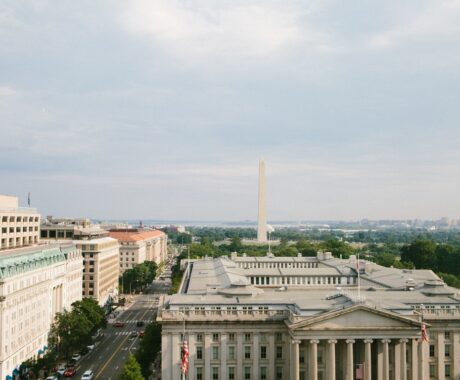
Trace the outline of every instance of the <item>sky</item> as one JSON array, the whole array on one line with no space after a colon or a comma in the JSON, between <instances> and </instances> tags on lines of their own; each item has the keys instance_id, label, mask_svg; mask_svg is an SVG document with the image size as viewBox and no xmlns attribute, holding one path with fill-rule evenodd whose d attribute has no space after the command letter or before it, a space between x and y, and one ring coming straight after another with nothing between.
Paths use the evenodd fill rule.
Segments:
<instances>
[{"instance_id":1,"label":"sky","mask_svg":"<svg viewBox=\"0 0 460 380\"><path fill-rule=\"evenodd\" d=\"M109 219L256 220L258 160L265 159L267 175L267 212L269 220L317 220L398 219L460 217L460 0L391 0L375 2L356 0L163 0L93 1L1 0L0 5L0 193L18 196L22 205L27 204L27 193L31 191L31 203L44 215Z\"/></svg>"}]
</instances>

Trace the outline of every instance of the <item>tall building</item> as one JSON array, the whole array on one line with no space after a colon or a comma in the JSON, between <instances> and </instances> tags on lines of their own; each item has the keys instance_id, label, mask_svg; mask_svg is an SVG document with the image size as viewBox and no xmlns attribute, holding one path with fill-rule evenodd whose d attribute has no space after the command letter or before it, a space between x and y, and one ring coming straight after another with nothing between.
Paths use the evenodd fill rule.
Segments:
<instances>
[{"instance_id":1,"label":"tall building","mask_svg":"<svg viewBox=\"0 0 460 380\"><path fill-rule=\"evenodd\" d=\"M167 235L163 232L159 230L125 229L118 229L109 231L109 236L115 239L117 239L120 245L120 254L119 258L120 270L121 275L125 270L130 269L135 265L141 264L145 261L153 261L158 264L166 260L167 256Z\"/></svg>"},{"instance_id":2,"label":"tall building","mask_svg":"<svg viewBox=\"0 0 460 380\"><path fill-rule=\"evenodd\" d=\"M82 255L73 243L62 244L40 245L29 247L4 250L0 252L0 379L12 379L17 373L22 362L44 353L47 348L48 334L56 313L71 308L72 303L81 299L82 275Z\"/></svg>"},{"instance_id":3,"label":"tall building","mask_svg":"<svg viewBox=\"0 0 460 380\"><path fill-rule=\"evenodd\" d=\"M257 240L260 242L267 242L267 229L266 206L266 194L265 171L265 162L262 160L260 160L259 165L259 173L258 196L258 219Z\"/></svg>"},{"instance_id":4,"label":"tall building","mask_svg":"<svg viewBox=\"0 0 460 380\"><path fill-rule=\"evenodd\" d=\"M40 216L36 209L28 207L19 207L18 198L13 196L0 195L0 249L8 249L39 244L39 234Z\"/></svg>"},{"instance_id":5,"label":"tall building","mask_svg":"<svg viewBox=\"0 0 460 380\"><path fill-rule=\"evenodd\" d=\"M189 368L187 380L231 379L310 380L340 380L344 379L401 380L460 379L460 290L446 286L431 270L404 270L384 267L352 257L345 260L335 258L329 253L318 253L318 257L239 257L197 260L188 262L178 294L164 298L156 319L162 324L162 379L180 379L181 346L184 339L189 343Z\"/></svg>"},{"instance_id":6,"label":"tall building","mask_svg":"<svg viewBox=\"0 0 460 380\"><path fill-rule=\"evenodd\" d=\"M107 307L118 297L119 261L120 254L118 240L108 236L108 232L97 227L79 228L74 231L74 242L79 250L81 250L83 258L83 282L82 295L85 297L91 297L98 301L99 305Z\"/></svg>"}]
</instances>

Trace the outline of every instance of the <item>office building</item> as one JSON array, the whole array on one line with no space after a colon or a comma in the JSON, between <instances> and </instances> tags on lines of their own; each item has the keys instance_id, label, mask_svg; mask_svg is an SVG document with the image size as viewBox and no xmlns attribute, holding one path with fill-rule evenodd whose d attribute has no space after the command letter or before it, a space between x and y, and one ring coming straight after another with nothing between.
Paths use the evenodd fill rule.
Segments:
<instances>
[{"instance_id":1,"label":"office building","mask_svg":"<svg viewBox=\"0 0 460 380\"><path fill-rule=\"evenodd\" d=\"M39 243L39 234L40 216L36 209L28 207L19 207L19 202L17 197L4 195L0 195L0 250L5 249L9 249L33 245Z\"/></svg>"},{"instance_id":2,"label":"office building","mask_svg":"<svg viewBox=\"0 0 460 380\"><path fill-rule=\"evenodd\" d=\"M56 313L61 312L65 309L70 310L72 303L81 299L82 275L82 255L73 243L62 244L40 245L29 247L4 250L0 252L0 379L12 379L17 373L22 362L42 354L46 351L47 347L48 334Z\"/></svg>"},{"instance_id":3,"label":"office building","mask_svg":"<svg viewBox=\"0 0 460 380\"><path fill-rule=\"evenodd\" d=\"M180 378L181 347L183 339L187 339L189 351L189 368L187 380L205 380L267 379L274 380L350 380L354 379L397 380L460 379L460 290L446 286L431 270L405 270L383 267L354 257L344 260L332 257L331 253L318 253L318 257L238 257L196 260L188 263L179 292L164 299L157 318L162 325L162 379ZM424 328L429 342L422 339Z\"/></svg>"},{"instance_id":4,"label":"office building","mask_svg":"<svg viewBox=\"0 0 460 380\"><path fill-rule=\"evenodd\" d=\"M166 260L167 256L167 235L163 232L159 230L127 229L117 229L109 231L109 236L115 239L117 239L120 245L120 258L119 256L120 273L123 273L125 270L130 269L135 265L143 263L145 261L152 261L158 264Z\"/></svg>"}]
</instances>

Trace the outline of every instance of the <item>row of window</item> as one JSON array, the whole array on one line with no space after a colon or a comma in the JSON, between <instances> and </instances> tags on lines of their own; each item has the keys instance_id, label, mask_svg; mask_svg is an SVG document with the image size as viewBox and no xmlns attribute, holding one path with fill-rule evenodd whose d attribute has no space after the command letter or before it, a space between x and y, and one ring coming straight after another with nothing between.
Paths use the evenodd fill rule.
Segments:
<instances>
[{"instance_id":1,"label":"row of window","mask_svg":"<svg viewBox=\"0 0 460 380\"><path fill-rule=\"evenodd\" d=\"M25 217L17 216L18 217L10 216L3 216L2 218L2 222L4 223L8 222L12 223L10 222L38 222L38 216L36 217L31 217L23 216Z\"/></svg>"},{"instance_id":2,"label":"row of window","mask_svg":"<svg viewBox=\"0 0 460 380\"><path fill-rule=\"evenodd\" d=\"M30 227L24 226L22 227L2 227L2 234L12 233L17 232L17 233L24 232L29 232L38 231L38 227L36 226L37 227L28 226Z\"/></svg>"},{"instance_id":3,"label":"row of window","mask_svg":"<svg viewBox=\"0 0 460 380\"><path fill-rule=\"evenodd\" d=\"M238 267L246 269L257 268L276 268L274 269L281 268L318 268L318 263L312 262L295 263L279 262L268 262L264 263L238 263Z\"/></svg>"},{"instance_id":4,"label":"row of window","mask_svg":"<svg viewBox=\"0 0 460 380\"><path fill-rule=\"evenodd\" d=\"M230 344L227 348L227 360L236 360L236 346ZM220 356L220 346L211 346L211 360L219 360ZM252 346L243 346L243 359L252 359ZM204 347L199 345L195 347L196 349L196 360L204 360ZM268 359L268 347L264 345L260 346L259 357L261 359ZM275 346L275 359L279 360L283 359L283 346Z\"/></svg>"},{"instance_id":5,"label":"row of window","mask_svg":"<svg viewBox=\"0 0 460 380\"><path fill-rule=\"evenodd\" d=\"M219 343L221 337L219 333L212 333L211 339L213 343ZM228 335L228 342L236 342L236 333L229 332ZM244 342L249 343L247 342L252 342L252 338L253 334L249 333L244 333ZM204 333L196 333L195 338L196 342L203 342ZM278 343L283 341L283 334L279 332L275 333L275 339ZM260 342L267 342L267 334L263 332L259 334ZM181 334L181 341L184 341L184 336L185 335Z\"/></svg>"},{"instance_id":6,"label":"row of window","mask_svg":"<svg viewBox=\"0 0 460 380\"><path fill-rule=\"evenodd\" d=\"M429 368L429 372L430 378L438 378L438 375L437 368L436 364L430 364ZM444 376L445 378L449 378L453 375L450 374L452 373L451 364L444 364Z\"/></svg>"},{"instance_id":7,"label":"row of window","mask_svg":"<svg viewBox=\"0 0 460 380\"><path fill-rule=\"evenodd\" d=\"M243 369L243 380L249 380L254 379L252 367L246 365ZM220 377L220 367L211 367L211 380L225 380ZM230 365L227 369L227 380L236 380L236 367ZM258 379L263 380L268 380L268 368L265 366L260 366L259 369L259 375ZM195 367L195 380L204 380L204 367ZM279 380L283 379L283 366L277 366L275 370L275 379Z\"/></svg>"},{"instance_id":8,"label":"row of window","mask_svg":"<svg viewBox=\"0 0 460 380\"><path fill-rule=\"evenodd\" d=\"M450 344L446 344L445 346L444 344L444 357L449 358L451 355L451 346ZM429 352L430 357L435 357L436 355L436 346L430 343Z\"/></svg>"}]
</instances>

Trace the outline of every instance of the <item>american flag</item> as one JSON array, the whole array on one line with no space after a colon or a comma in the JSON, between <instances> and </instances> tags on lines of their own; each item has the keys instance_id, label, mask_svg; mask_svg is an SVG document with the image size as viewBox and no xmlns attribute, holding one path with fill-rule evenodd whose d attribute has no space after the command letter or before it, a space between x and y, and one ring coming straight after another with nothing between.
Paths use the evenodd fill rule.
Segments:
<instances>
[{"instance_id":1,"label":"american flag","mask_svg":"<svg viewBox=\"0 0 460 380\"><path fill-rule=\"evenodd\" d=\"M182 361L181 362L181 370L183 374L186 374L188 372L189 364L189 353L188 342L187 342L184 337L181 353L181 357Z\"/></svg>"},{"instance_id":2,"label":"american flag","mask_svg":"<svg viewBox=\"0 0 460 380\"><path fill-rule=\"evenodd\" d=\"M426 329L426 325L423 323L421 327L421 337L422 341L429 342L429 340Z\"/></svg>"}]
</instances>

